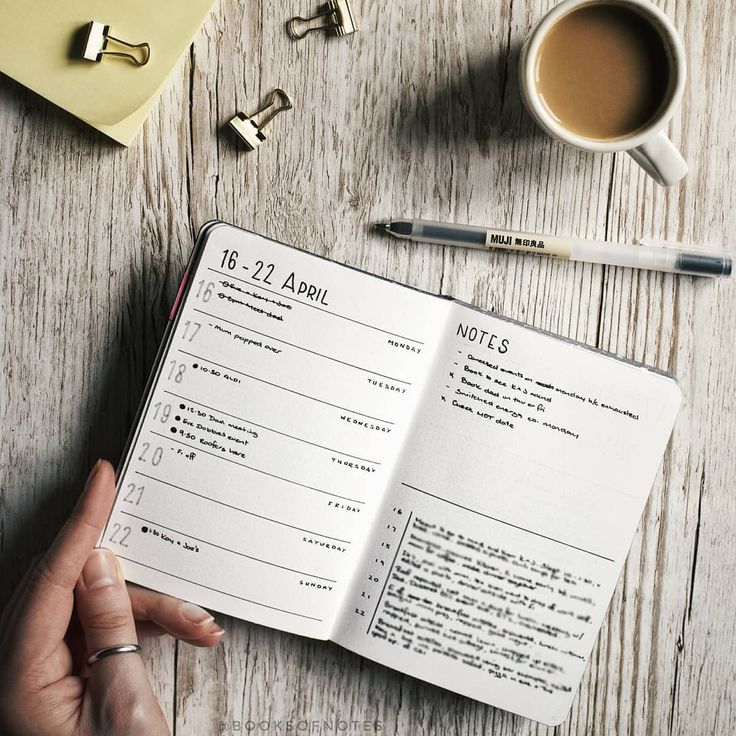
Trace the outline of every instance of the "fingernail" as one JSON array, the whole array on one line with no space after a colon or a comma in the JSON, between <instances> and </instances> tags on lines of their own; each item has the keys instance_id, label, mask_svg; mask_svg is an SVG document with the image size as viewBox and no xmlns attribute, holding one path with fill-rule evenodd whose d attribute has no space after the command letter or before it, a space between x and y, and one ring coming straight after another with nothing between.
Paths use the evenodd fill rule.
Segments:
<instances>
[{"instance_id":1,"label":"fingernail","mask_svg":"<svg viewBox=\"0 0 736 736\"><path fill-rule=\"evenodd\" d=\"M89 590L97 589L114 585L118 581L117 566L114 556L109 550L101 548L93 550L87 560L82 571L82 576L85 587Z\"/></svg>"},{"instance_id":2,"label":"fingernail","mask_svg":"<svg viewBox=\"0 0 736 736\"><path fill-rule=\"evenodd\" d=\"M102 463L102 459L100 457L94 465L90 471L85 484L85 488L93 480L99 469Z\"/></svg>"},{"instance_id":3,"label":"fingernail","mask_svg":"<svg viewBox=\"0 0 736 736\"><path fill-rule=\"evenodd\" d=\"M180 611L183 617L188 621L196 625L203 625L213 621L214 617L205 610L194 604L188 602L181 604Z\"/></svg>"},{"instance_id":4,"label":"fingernail","mask_svg":"<svg viewBox=\"0 0 736 736\"><path fill-rule=\"evenodd\" d=\"M219 637L224 635L225 634L225 630L219 627L217 627L210 633L214 636L215 636Z\"/></svg>"}]
</instances>

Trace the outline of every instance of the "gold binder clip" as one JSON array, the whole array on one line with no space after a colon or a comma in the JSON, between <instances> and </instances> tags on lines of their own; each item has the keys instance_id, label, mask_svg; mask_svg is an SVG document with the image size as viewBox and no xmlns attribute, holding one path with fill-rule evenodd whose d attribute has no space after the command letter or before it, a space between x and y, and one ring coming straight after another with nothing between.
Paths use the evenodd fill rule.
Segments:
<instances>
[{"instance_id":1,"label":"gold binder clip","mask_svg":"<svg viewBox=\"0 0 736 736\"><path fill-rule=\"evenodd\" d=\"M250 115L240 112L229 121L229 126L243 142L249 151L253 150L266 140L266 136L263 130L273 119L279 113L292 108L292 102L288 95L281 88L276 88L261 107ZM254 119L258 115L274 105L274 108L259 125ZM281 98L282 104L275 107L275 102L277 95Z\"/></svg>"},{"instance_id":2,"label":"gold binder clip","mask_svg":"<svg viewBox=\"0 0 736 736\"><path fill-rule=\"evenodd\" d=\"M287 27L290 36L294 39L301 39L313 31L333 31L340 37L352 34L358 30L356 18L350 0L329 0L319 13L309 18L305 18L298 16L293 18L288 22ZM322 18L326 18L325 24L317 26L308 26L311 22ZM300 32L297 27L299 25L305 26Z\"/></svg>"},{"instance_id":3,"label":"gold binder clip","mask_svg":"<svg viewBox=\"0 0 736 736\"><path fill-rule=\"evenodd\" d=\"M81 56L88 61L100 62L105 55L123 57L140 66L146 65L150 59L150 47L149 43L133 44L129 43L110 35L110 26L92 20L85 28L85 33ZM141 58L136 54L128 52L107 50L108 44L111 41L118 45L131 49L141 49Z\"/></svg>"}]
</instances>

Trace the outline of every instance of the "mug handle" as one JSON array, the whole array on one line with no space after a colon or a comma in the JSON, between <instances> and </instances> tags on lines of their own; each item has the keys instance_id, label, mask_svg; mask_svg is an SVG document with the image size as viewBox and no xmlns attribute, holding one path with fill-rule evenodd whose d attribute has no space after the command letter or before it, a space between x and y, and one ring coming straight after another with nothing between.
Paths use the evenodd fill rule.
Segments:
<instances>
[{"instance_id":1,"label":"mug handle","mask_svg":"<svg viewBox=\"0 0 736 736\"><path fill-rule=\"evenodd\" d=\"M629 151L629 155L659 184L666 187L672 186L682 179L688 172L688 166L678 150L663 131L659 131L652 137L641 145Z\"/></svg>"}]
</instances>

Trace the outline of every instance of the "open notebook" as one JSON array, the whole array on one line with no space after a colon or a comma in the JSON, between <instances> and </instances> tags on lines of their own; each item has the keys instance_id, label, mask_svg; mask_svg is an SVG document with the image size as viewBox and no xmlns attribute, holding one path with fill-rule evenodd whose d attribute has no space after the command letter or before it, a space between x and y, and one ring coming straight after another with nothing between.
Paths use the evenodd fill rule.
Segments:
<instances>
[{"instance_id":1,"label":"open notebook","mask_svg":"<svg viewBox=\"0 0 736 736\"><path fill-rule=\"evenodd\" d=\"M222 223L211 223L201 231L120 469L118 498L100 543L116 551L130 580L249 621L334 642L366 657L432 683L547 724L558 724L568 713L660 463L682 397L669 376L454 301L407 288Z\"/></svg>"}]
</instances>

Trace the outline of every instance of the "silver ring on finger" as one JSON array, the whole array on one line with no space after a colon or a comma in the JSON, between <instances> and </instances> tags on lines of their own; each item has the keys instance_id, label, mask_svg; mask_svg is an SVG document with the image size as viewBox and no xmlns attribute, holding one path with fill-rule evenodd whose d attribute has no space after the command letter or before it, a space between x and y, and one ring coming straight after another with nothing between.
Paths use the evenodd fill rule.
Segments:
<instances>
[{"instance_id":1,"label":"silver ring on finger","mask_svg":"<svg viewBox=\"0 0 736 736\"><path fill-rule=\"evenodd\" d=\"M117 654L140 653L141 647L137 644L125 644L116 646L104 648L96 651L89 656L87 660L87 665L90 666L103 659Z\"/></svg>"}]
</instances>

